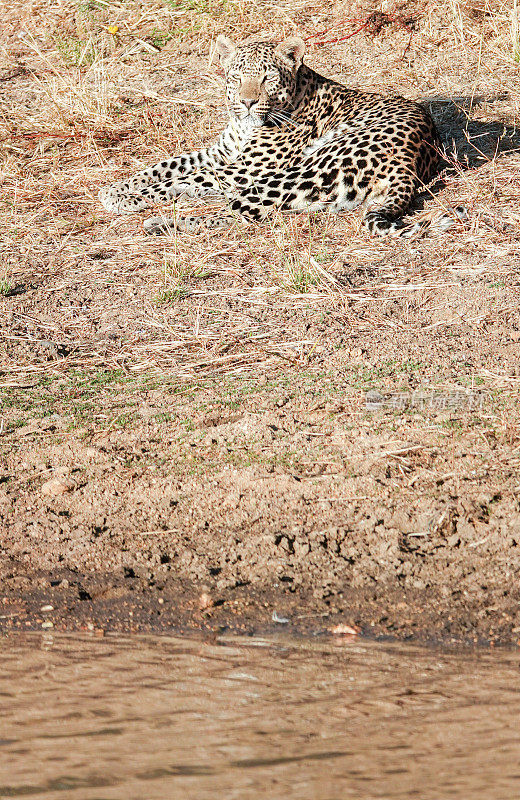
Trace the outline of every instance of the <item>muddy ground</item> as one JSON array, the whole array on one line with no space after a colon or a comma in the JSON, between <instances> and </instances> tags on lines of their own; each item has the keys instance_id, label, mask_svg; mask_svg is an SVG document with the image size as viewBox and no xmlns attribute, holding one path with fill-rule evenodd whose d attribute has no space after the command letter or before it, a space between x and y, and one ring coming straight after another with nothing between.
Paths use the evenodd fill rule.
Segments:
<instances>
[{"instance_id":1,"label":"muddy ground","mask_svg":"<svg viewBox=\"0 0 520 800\"><path fill-rule=\"evenodd\" d=\"M369 25L347 40L376 7L277 6L176 3L49 4L42 2L2 10L6 41L1 62L3 167L2 258L0 273L0 629L44 627L140 631L190 628L268 630L283 624L303 632L326 632L341 624L358 625L365 634L435 640L516 643L520 638L520 491L519 138L516 131L520 82L509 9L409 4L386 9L385 25ZM428 101L445 141L449 169L444 182L422 198L423 213L462 203L470 218L441 237L374 241L362 230L360 214L278 217L265 226L192 236L145 237L140 214L114 219L96 201L98 187L168 154L209 140L221 125L217 68L207 66L212 40L223 29L238 37L275 38L297 30L308 39L308 63L345 82Z\"/></svg>"}]
</instances>

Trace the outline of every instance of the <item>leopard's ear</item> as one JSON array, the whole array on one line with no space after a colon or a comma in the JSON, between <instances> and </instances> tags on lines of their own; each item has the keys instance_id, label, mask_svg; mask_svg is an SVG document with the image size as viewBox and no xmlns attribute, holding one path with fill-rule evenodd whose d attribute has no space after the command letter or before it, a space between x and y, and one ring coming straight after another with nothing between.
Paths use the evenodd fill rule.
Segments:
<instances>
[{"instance_id":1,"label":"leopard's ear","mask_svg":"<svg viewBox=\"0 0 520 800\"><path fill-rule=\"evenodd\" d=\"M224 67L231 60L237 49L235 43L228 37L222 34L217 37L216 44L216 49L220 57L222 63Z\"/></svg>"},{"instance_id":2,"label":"leopard's ear","mask_svg":"<svg viewBox=\"0 0 520 800\"><path fill-rule=\"evenodd\" d=\"M291 64L291 66L298 68L302 62L303 57L305 50L305 42L299 37L289 37L282 41L275 49L275 54Z\"/></svg>"}]
</instances>

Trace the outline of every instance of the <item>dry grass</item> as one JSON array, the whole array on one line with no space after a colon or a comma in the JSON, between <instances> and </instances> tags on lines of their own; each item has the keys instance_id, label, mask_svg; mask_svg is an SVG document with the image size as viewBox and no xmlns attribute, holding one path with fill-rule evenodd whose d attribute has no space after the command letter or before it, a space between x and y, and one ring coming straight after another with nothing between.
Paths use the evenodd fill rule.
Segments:
<instances>
[{"instance_id":1,"label":"dry grass","mask_svg":"<svg viewBox=\"0 0 520 800\"><path fill-rule=\"evenodd\" d=\"M486 282L471 292L458 291L464 281L494 277L509 284L518 267L520 136L517 131L520 78L518 70L518 5L498 2L409 3L405 8L383 3L385 15L369 16L382 8L360 4L346 16L342 5L264 2L200 0L51 3L11 4L1 10L4 41L0 53L2 166L0 312L5 337L0 364L4 385L80 367L165 372L180 378L271 369L288 362L306 365L320 350L323 337L306 336L303 324L288 325L291 315L333 313L351 332L374 331L380 326L409 331L480 322L493 314L517 308L515 292L492 292ZM311 64L348 83L429 100L441 128L451 165L444 186L425 193L426 214L455 204L468 206L471 220L443 237L407 242L370 240L360 227L360 215L277 216L263 226L204 235L151 238L142 234L139 215L112 219L96 201L98 188L168 154L209 141L222 126L221 77L212 62L214 36L225 29L237 38L277 38L297 30L307 40ZM415 311L389 318L385 310L396 301ZM49 360L41 341L58 343L57 357Z\"/></svg>"}]
</instances>

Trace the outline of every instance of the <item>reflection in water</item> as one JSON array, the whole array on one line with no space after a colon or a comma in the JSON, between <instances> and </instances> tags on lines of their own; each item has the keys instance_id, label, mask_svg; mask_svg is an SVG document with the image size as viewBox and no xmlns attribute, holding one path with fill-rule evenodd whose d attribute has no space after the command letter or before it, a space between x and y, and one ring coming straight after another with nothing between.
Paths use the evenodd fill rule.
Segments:
<instances>
[{"instance_id":1,"label":"reflection in water","mask_svg":"<svg viewBox=\"0 0 520 800\"><path fill-rule=\"evenodd\" d=\"M401 645L224 638L212 642L156 637L102 638L36 635L5 637L0 655L0 798L20 797L77 800L320 800L415 798L422 800L508 800L520 796L520 703L518 654L505 653L454 654Z\"/></svg>"}]
</instances>

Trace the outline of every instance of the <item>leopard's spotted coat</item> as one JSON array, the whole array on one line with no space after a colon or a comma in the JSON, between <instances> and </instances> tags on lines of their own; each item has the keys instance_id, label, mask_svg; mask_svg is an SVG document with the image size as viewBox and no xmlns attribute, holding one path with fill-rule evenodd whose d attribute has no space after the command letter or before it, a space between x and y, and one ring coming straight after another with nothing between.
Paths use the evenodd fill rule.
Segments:
<instances>
[{"instance_id":1,"label":"leopard's spotted coat","mask_svg":"<svg viewBox=\"0 0 520 800\"><path fill-rule=\"evenodd\" d=\"M161 232L176 223L180 229L194 230L201 224L211 228L229 224L238 215L246 220L263 220L273 208L300 210L329 210L337 212L364 205L364 222L371 234L412 233L418 226L406 227L402 220L415 194L435 176L439 161L439 139L430 113L421 105L401 97L390 98L347 88L317 73L303 63L304 42L295 36L278 45L262 42L237 46L226 36L218 36L217 47L226 75L226 90L230 121L213 146L181 155L155 165L126 180L104 189L99 197L109 211L132 212L185 195L193 197L225 198L231 214L206 217L183 217L175 221L156 217L144 223L148 232ZM448 227L451 221L446 217L440 227Z\"/></svg>"}]
</instances>

